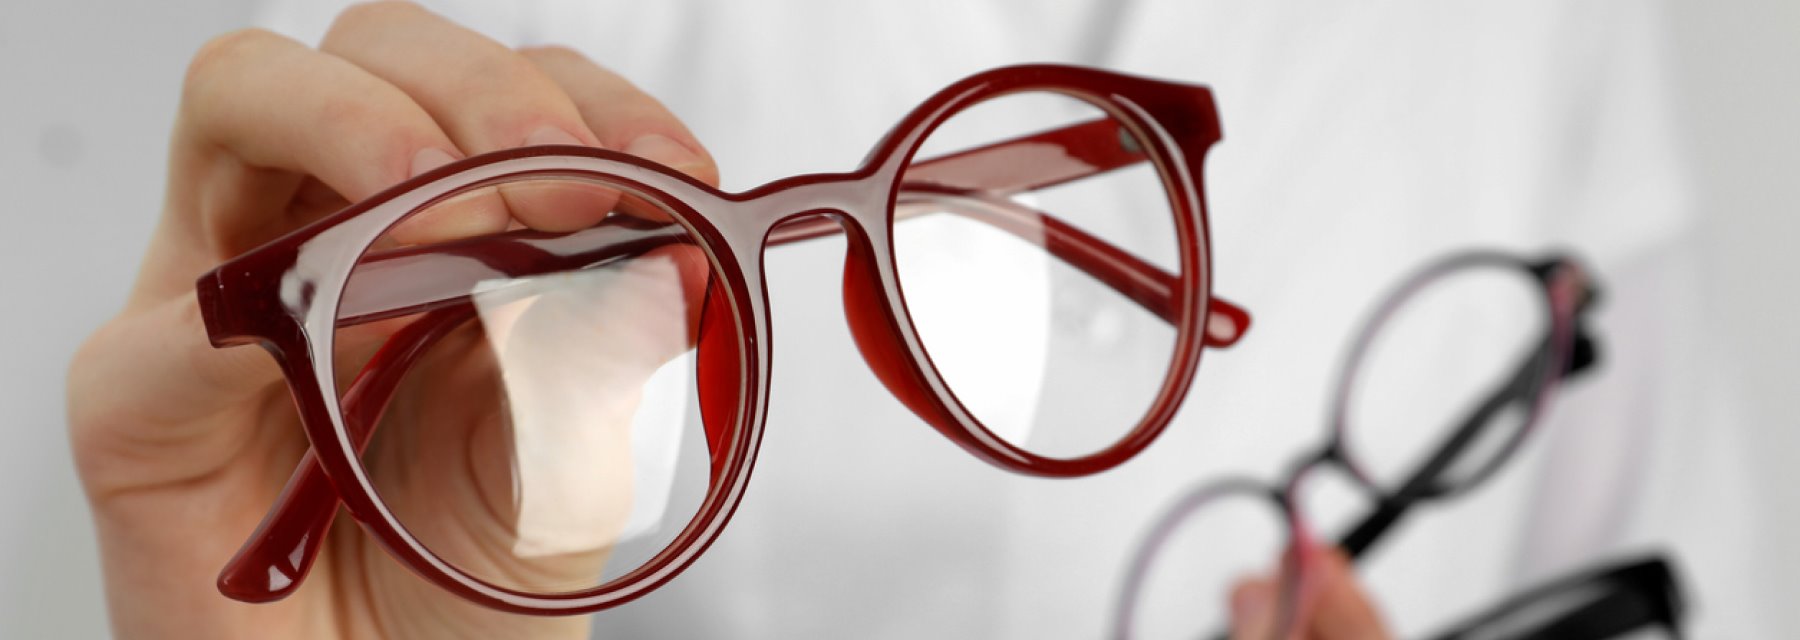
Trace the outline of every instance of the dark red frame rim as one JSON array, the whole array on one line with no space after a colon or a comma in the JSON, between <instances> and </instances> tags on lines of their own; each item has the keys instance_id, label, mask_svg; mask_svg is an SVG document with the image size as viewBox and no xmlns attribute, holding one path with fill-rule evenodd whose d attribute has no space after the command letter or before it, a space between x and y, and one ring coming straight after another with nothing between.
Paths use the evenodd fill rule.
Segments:
<instances>
[{"instance_id":1,"label":"dark red frame rim","mask_svg":"<svg viewBox=\"0 0 1800 640\"><path fill-rule=\"evenodd\" d=\"M590 612L630 601L674 577L712 543L742 498L761 438L768 397L769 320L760 255L775 228L801 217L833 215L850 239L852 256L846 258L846 303L877 302L887 330L858 332L897 341L911 357L888 358L858 338L866 358L894 393L947 436L988 461L1019 472L1053 476L1085 475L1114 467L1139 452L1165 428L1190 384L1206 339L1203 323L1211 298L1201 169L1206 152L1219 137L1215 107L1206 88L1076 67L1031 65L985 71L942 90L907 115L853 173L794 176L738 194L726 194L665 168L614 152L582 147L520 148L466 159L422 175L230 261L200 279L197 286L203 314L216 345L261 343L280 361L321 467L337 495L363 528L404 564L437 585L485 606L521 613L558 614ZM514 591L475 578L439 558L409 534L382 502L361 465L335 397L330 338L345 282L366 245L395 222L438 197L463 190L469 182L530 175L583 174L633 187L669 209L700 242L731 301L739 335L739 394L730 452L697 516L667 549L636 570L590 590L545 594ZM993 436L961 408L929 364L899 298L891 248L892 203L906 165L930 130L962 108L1006 92L1050 89L1086 99L1139 131L1169 190L1182 246L1177 350L1158 400L1142 422L1116 445L1081 459L1036 457ZM269 588L277 599L291 587Z\"/></svg>"}]
</instances>

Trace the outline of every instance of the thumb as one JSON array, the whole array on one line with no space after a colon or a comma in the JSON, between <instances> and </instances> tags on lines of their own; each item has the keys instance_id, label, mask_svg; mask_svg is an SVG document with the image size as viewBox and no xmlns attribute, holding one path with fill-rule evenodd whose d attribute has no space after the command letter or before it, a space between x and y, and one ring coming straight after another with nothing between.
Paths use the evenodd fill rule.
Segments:
<instances>
[{"instance_id":1,"label":"thumb","mask_svg":"<svg viewBox=\"0 0 1800 640\"><path fill-rule=\"evenodd\" d=\"M193 294L169 299L122 315L97 331L82 347L69 371L70 390L85 389L90 393L70 394L83 400L70 406L72 423L79 424L92 420L121 423L119 429L170 429L214 414L222 407L241 402L248 395L280 382L283 376L274 358L262 349L245 346L217 349L210 344ZM159 434L143 433L157 440L178 439L189 434L168 431Z\"/></svg>"},{"instance_id":2,"label":"thumb","mask_svg":"<svg viewBox=\"0 0 1800 640\"><path fill-rule=\"evenodd\" d=\"M77 467L91 499L96 501L119 491L201 476L240 454L250 432L265 425L244 413L228 414L228 407L256 407L247 401L278 387L283 377L274 358L261 349L245 346L215 350L207 339L193 295L171 299L130 311L97 330L80 348L67 371L67 418Z\"/></svg>"}]
</instances>

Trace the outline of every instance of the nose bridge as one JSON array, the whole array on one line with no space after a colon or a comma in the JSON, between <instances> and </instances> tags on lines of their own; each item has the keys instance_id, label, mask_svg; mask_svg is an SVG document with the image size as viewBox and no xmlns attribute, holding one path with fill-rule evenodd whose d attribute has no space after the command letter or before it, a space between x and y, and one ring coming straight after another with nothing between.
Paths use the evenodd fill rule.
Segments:
<instances>
[{"instance_id":1,"label":"nose bridge","mask_svg":"<svg viewBox=\"0 0 1800 640\"><path fill-rule=\"evenodd\" d=\"M1291 468L1280 488L1282 498L1290 512L1290 516L1296 519L1296 525L1302 528L1306 526L1310 514L1305 513L1303 492L1308 483L1317 477L1316 472L1321 469L1336 467L1336 460L1330 451L1327 449L1303 458Z\"/></svg>"},{"instance_id":2,"label":"nose bridge","mask_svg":"<svg viewBox=\"0 0 1800 640\"><path fill-rule=\"evenodd\" d=\"M1303 459L1290 470L1283 486L1283 491L1289 501L1294 501L1298 499L1301 488L1314 471L1326 465L1329 459L1326 455L1312 455Z\"/></svg>"},{"instance_id":3,"label":"nose bridge","mask_svg":"<svg viewBox=\"0 0 1800 640\"><path fill-rule=\"evenodd\" d=\"M876 219L885 209L887 194L878 177L849 174L810 174L775 181L738 195L731 217L733 223L741 225L761 242L766 241L771 244L829 233L839 229L839 224L869 233ZM827 220L801 222L797 219L817 216L821 214L844 219L840 223ZM802 226L789 230L790 224Z\"/></svg>"}]
</instances>

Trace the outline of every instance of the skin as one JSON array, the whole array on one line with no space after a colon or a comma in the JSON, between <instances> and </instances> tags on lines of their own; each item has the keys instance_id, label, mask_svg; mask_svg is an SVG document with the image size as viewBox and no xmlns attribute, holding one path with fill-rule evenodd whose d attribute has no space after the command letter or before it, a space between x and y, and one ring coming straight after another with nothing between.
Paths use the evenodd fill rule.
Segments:
<instances>
[{"instance_id":1,"label":"skin","mask_svg":"<svg viewBox=\"0 0 1800 640\"><path fill-rule=\"evenodd\" d=\"M307 446L282 377L268 354L254 347L215 349L207 343L193 291L194 278L225 260L409 177L460 157L531 144L583 144L625 151L717 185L719 171L706 150L673 114L627 81L566 48L510 49L408 3L383 2L356 6L340 15L317 50L260 29L225 34L202 46L189 67L170 147L166 202L132 292L121 311L86 341L69 368L70 441L97 527L111 623L119 638L399 638L587 637L588 619L506 615L470 604L410 574L340 517L306 583L286 600L256 606L228 600L214 589L216 574L261 520ZM499 341L465 330L441 342L399 389L377 439L428 424L437 429L411 449L388 444L364 459L379 485L402 487L383 497L433 550L480 576L527 587L590 579L605 553L562 554L525 562L511 555L520 538L493 514L518 512L508 484L511 444L504 436L497 362L530 355L533 344L504 352ZM500 191L439 214L417 216L390 231L382 246L427 244L524 227L550 231L580 229L608 211L617 193ZM594 310L591 298L547 296L531 304L486 310L487 325L534 327L572 317L603 321L619 342L587 346L603 350L630 343L657 322L693 324L679 312ZM1306 638L1386 638L1340 559L1322 570ZM352 372L402 321L388 321L339 332L339 360ZM674 247L655 256L676 267L659 271L694 310L703 266ZM1239 588L1237 637L1252 637L1270 614L1246 605L1272 589L1264 579ZM591 374L627 387L671 353L647 353L638 371L604 370ZM615 425L600 425L598 440L617 442L626 435ZM625 515L603 511L587 515L616 529ZM614 291L618 306L632 303L631 291Z\"/></svg>"},{"instance_id":2,"label":"skin","mask_svg":"<svg viewBox=\"0 0 1800 640\"><path fill-rule=\"evenodd\" d=\"M255 347L215 349L207 345L193 290L193 278L229 258L413 175L455 158L528 144L573 143L623 150L717 184L717 166L685 126L654 99L574 51L556 48L512 50L408 3L376 3L354 7L341 14L317 50L260 29L225 34L202 47L189 66L170 149L166 201L135 286L123 309L84 343L69 371L70 438L97 527L112 626L119 638L586 637L587 619L512 616L473 606L414 577L341 517L307 583L280 603L250 606L221 597L214 587L215 575L262 518L307 446L283 381L270 355ZM441 374L409 378L384 424L435 421L448 424L447 452L417 454L458 457L494 432L493 394L456 394L459 387L494 388L492 356L481 366L481 341L462 336L450 339L431 356ZM523 227L564 231L590 222L555 216L568 195L503 194L504 206L476 207L457 215L421 216L389 234L395 244L426 243ZM448 505L419 526L481 530L479 500L493 498L492 483L450 495L390 497L389 501ZM427 474L450 467L368 460L374 474ZM396 323L363 326L344 349L367 349ZM465 404L415 403L409 399L434 390ZM692 278L691 260L667 255L684 281ZM507 321L524 327L539 320L513 312ZM476 537L466 545L497 544Z\"/></svg>"},{"instance_id":3,"label":"skin","mask_svg":"<svg viewBox=\"0 0 1800 640\"><path fill-rule=\"evenodd\" d=\"M1309 554L1309 571L1299 598L1297 614L1289 638L1295 640L1389 640L1393 637L1357 580L1348 558L1338 549L1304 543L1299 553ZM1256 576L1239 581L1233 588L1229 603L1232 614L1231 640L1266 640L1273 637L1277 628L1279 590L1275 576Z\"/></svg>"}]
</instances>

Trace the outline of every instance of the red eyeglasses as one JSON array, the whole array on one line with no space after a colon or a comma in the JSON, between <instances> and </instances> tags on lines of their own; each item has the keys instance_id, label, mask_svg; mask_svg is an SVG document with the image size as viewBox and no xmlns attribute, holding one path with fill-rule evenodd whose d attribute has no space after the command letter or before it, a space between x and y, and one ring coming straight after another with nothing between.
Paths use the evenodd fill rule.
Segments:
<instances>
[{"instance_id":1,"label":"red eyeglasses","mask_svg":"<svg viewBox=\"0 0 1800 640\"><path fill-rule=\"evenodd\" d=\"M582 614L628 602L676 576L718 536L743 496L764 430L772 349L763 249L833 235L845 241L844 313L866 363L899 400L951 441L999 467L1036 476L1080 476L1113 468L1145 448L1169 423L1193 378L1203 348L1234 344L1250 323L1245 311L1213 297L1200 167L1220 128L1207 88L1074 67L1036 65L985 71L942 90L904 118L854 172L791 177L742 193L724 193L660 165L609 150L567 146L521 148L473 157L424 174L221 265L196 283L205 325L215 347L260 343L280 362L312 447L267 517L219 577L222 594L259 603L291 594L310 568L340 503L396 559L434 584L487 607L530 614ZM455 238L428 231L434 221L491 217L512 221L504 231Z\"/></svg>"}]
</instances>

